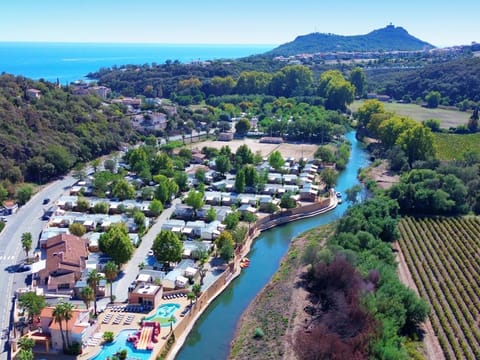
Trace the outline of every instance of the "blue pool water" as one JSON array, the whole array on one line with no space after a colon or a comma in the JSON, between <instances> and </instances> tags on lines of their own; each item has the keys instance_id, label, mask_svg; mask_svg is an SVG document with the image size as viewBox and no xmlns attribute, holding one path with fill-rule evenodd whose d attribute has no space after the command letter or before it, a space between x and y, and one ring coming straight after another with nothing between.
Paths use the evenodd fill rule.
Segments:
<instances>
[{"instance_id":1,"label":"blue pool water","mask_svg":"<svg viewBox=\"0 0 480 360\"><path fill-rule=\"evenodd\" d=\"M126 340L129 334L137 333L138 329L127 329L123 330L118 334L113 342L102 346L101 351L94 357L89 360L104 360L110 357L110 358L118 352L125 349L127 350L127 358L134 358L140 360L149 360L152 355L152 351L148 350L138 350L134 348L133 344Z\"/></svg>"},{"instance_id":2,"label":"blue pool water","mask_svg":"<svg viewBox=\"0 0 480 360\"><path fill-rule=\"evenodd\" d=\"M166 304L160 305L157 309L156 313L150 316L145 318L146 321L150 321L158 317L163 318L168 320L174 313L177 310L181 307L181 305L176 303L172 303L170 304ZM171 325L168 323L164 323L160 326L167 327Z\"/></svg>"}]
</instances>

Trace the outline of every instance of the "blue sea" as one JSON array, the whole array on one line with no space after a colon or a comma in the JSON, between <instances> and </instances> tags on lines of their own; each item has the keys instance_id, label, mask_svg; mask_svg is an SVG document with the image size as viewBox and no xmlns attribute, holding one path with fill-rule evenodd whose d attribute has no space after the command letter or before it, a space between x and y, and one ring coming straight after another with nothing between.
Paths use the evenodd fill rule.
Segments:
<instances>
[{"instance_id":1,"label":"blue sea","mask_svg":"<svg viewBox=\"0 0 480 360\"><path fill-rule=\"evenodd\" d=\"M155 63L162 64L167 60L177 60L184 63L200 60L229 59L234 59L262 53L272 49L276 45L189 45L181 44L177 45L171 44L116 44L94 43L45 43L23 42L0 42L0 71L35 79L42 79L54 82L58 79L63 84L78 80L86 80L86 75L103 67L109 67L116 65L134 64L138 65Z\"/></svg>"}]
</instances>

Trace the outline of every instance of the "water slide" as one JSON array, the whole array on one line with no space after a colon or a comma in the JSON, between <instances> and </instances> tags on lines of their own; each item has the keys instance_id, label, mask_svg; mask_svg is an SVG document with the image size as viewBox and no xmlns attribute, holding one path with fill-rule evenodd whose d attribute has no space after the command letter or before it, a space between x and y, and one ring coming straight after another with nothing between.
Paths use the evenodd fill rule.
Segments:
<instances>
[{"instance_id":1,"label":"water slide","mask_svg":"<svg viewBox=\"0 0 480 360\"><path fill-rule=\"evenodd\" d=\"M146 350L148 345L151 341L153 332L153 327L149 326L146 326L142 328L142 329L138 343L136 348L139 350Z\"/></svg>"}]
</instances>

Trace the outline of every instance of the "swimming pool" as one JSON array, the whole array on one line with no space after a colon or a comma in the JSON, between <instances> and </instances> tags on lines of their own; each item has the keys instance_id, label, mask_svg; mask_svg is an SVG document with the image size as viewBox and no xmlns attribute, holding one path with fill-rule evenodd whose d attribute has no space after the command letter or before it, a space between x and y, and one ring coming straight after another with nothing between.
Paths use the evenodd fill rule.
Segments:
<instances>
[{"instance_id":1,"label":"swimming pool","mask_svg":"<svg viewBox=\"0 0 480 360\"><path fill-rule=\"evenodd\" d=\"M127 350L127 358L133 358L141 360L149 360L152 355L152 350L138 350L134 348L133 344L126 340L129 334L135 334L139 329L127 329L119 332L115 339L112 343L108 343L102 346L101 351L95 356L88 360L104 360L110 357L110 358L118 352L125 349Z\"/></svg>"},{"instance_id":2,"label":"swimming pool","mask_svg":"<svg viewBox=\"0 0 480 360\"><path fill-rule=\"evenodd\" d=\"M170 322L169 320L176 310L178 310L181 306L180 304L174 303L164 304L159 306L154 314L149 316L144 319L147 321L158 321L162 327L166 327L170 326ZM176 318L175 321L173 322L176 322Z\"/></svg>"}]
</instances>

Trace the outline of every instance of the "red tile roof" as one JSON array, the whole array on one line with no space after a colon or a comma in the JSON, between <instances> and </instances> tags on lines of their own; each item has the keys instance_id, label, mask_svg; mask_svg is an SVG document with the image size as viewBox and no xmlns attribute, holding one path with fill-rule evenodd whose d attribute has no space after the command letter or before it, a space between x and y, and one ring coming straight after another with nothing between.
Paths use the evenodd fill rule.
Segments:
<instances>
[{"instance_id":1,"label":"red tile roof","mask_svg":"<svg viewBox=\"0 0 480 360\"><path fill-rule=\"evenodd\" d=\"M80 277L81 273L86 267L85 262L88 255L87 242L85 239L72 235L62 233L47 239L45 243L46 247L46 267L38 273L41 280L49 277L49 282L54 281L57 285L61 283L70 283L72 289L75 281ZM67 276L68 273L72 275Z\"/></svg>"}]
</instances>

